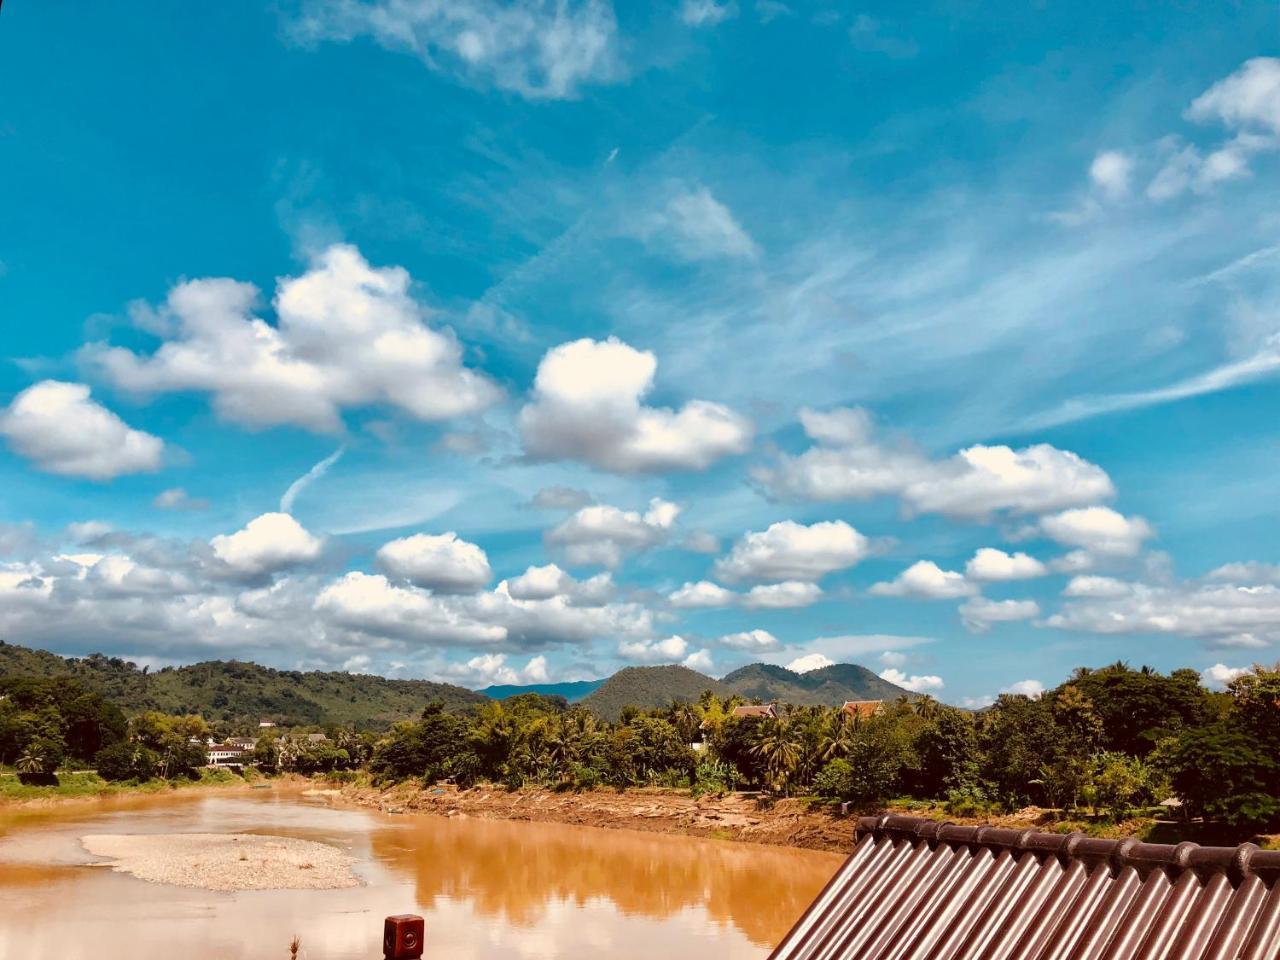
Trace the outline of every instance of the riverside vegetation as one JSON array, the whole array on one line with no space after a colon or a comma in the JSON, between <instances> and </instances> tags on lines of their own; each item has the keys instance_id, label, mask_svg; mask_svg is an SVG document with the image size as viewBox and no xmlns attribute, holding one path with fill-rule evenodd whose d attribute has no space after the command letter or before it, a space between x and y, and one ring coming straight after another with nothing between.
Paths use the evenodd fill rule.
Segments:
<instances>
[{"instance_id":1,"label":"riverside vegetation","mask_svg":"<svg viewBox=\"0 0 1280 960\"><path fill-rule=\"evenodd\" d=\"M322 773L341 780L367 775L377 784L450 781L463 789L480 783L570 791L655 786L690 790L696 795L750 788L770 798L805 796L870 811L891 803L935 806L954 816L995 817L1032 805L1098 824L1156 813L1161 802L1175 797L1182 817L1199 817L1239 833L1280 824L1280 668L1256 667L1219 693L1206 690L1193 670L1157 671L1117 664L1101 669L1078 669L1067 682L1037 698L1003 694L989 708L968 712L923 696L887 701L875 715L859 717L829 706L782 704L777 718L733 717L742 695L705 690L695 698L656 708L623 707L612 720L558 697L530 694L463 705L430 702L416 719L398 722L382 733L329 724L326 739L297 737L298 730L274 730L259 738L252 758L264 773ZM0 683L0 763L13 764L24 779L57 778L59 769L92 764L103 779L137 782L199 776L205 737L247 732L230 724L145 710L128 720L115 704L68 678L4 678Z\"/></svg>"}]
</instances>

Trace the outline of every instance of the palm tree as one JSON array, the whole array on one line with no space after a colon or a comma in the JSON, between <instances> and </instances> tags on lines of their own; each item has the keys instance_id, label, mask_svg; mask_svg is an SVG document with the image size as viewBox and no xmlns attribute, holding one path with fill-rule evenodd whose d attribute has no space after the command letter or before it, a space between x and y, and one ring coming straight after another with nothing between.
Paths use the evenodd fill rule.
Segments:
<instances>
[{"instance_id":1,"label":"palm tree","mask_svg":"<svg viewBox=\"0 0 1280 960\"><path fill-rule=\"evenodd\" d=\"M792 776L798 767L801 756L801 746L787 721L770 719L761 723L757 739L751 750L752 754L763 761L767 780L770 788L786 794Z\"/></svg>"},{"instance_id":2,"label":"palm tree","mask_svg":"<svg viewBox=\"0 0 1280 960\"><path fill-rule=\"evenodd\" d=\"M18 773L23 774L41 774L46 772L47 757L36 744L30 744L16 762L15 766Z\"/></svg>"}]
</instances>

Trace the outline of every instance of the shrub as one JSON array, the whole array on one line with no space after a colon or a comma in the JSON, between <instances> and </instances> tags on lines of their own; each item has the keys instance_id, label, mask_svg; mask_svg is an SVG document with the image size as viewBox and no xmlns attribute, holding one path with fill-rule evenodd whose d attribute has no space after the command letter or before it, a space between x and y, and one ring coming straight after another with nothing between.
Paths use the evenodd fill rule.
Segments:
<instances>
[{"instance_id":1,"label":"shrub","mask_svg":"<svg viewBox=\"0 0 1280 960\"><path fill-rule=\"evenodd\" d=\"M828 762L819 772L814 781L815 792L820 796L843 800L851 799L855 792L853 766L841 757Z\"/></svg>"}]
</instances>

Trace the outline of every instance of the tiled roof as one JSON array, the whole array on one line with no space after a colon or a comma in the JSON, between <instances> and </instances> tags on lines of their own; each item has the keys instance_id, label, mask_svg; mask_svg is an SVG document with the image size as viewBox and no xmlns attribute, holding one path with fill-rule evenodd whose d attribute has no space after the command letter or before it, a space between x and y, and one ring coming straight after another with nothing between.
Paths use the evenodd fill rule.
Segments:
<instances>
[{"instance_id":1,"label":"tiled roof","mask_svg":"<svg viewBox=\"0 0 1280 960\"><path fill-rule=\"evenodd\" d=\"M851 700L844 702L842 709L846 714L862 717L871 716L880 710L883 705L883 700Z\"/></svg>"},{"instance_id":2,"label":"tiled roof","mask_svg":"<svg viewBox=\"0 0 1280 960\"><path fill-rule=\"evenodd\" d=\"M778 716L775 704L764 704L762 705L742 705L735 707L732 712L732 716L737 717L765 717L772 718Z\"/></svg>"},{"instance_id":3,"label":"tiled roof","mask_svg":"<svg viewBox=\"0 0 1280 960\"><path fill-rule=\"evenodd\" d=\"M855 851L771 956L772 960L1276 960L1280 955L1280 851L1263 851L1253 844L1222 848L1094 839L1081 835L953 825L904 815L859 819L860 840Z\"/></svg>"}]
</instances>

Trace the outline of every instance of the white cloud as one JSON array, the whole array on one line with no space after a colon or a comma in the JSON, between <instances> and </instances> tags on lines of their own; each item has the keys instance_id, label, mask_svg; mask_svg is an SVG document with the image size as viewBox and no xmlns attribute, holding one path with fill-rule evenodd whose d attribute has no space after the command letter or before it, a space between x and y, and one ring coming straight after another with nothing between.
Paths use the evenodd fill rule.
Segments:
<instances>
[{"instance_id":1,"label":"white cloud","mask_svg":"<svg viewBox=\"0 0 1280 960\"><path fill-rule=\"evenodd\" d=\"M1143 517L1127 517L1108 507L1096 506L1069 510L1041 518L1039 527L1050 537L1060 543L1085 550L1091 553L1116 556L1135 556L1141 549L1144 541L1154 535L1152 528Z\"/></svg>"},{"instance_id":2,"label":"white cloud","mask_svg":"<svg viewBox=\"0 0 1280 960\"><path fill-rule=\"evenodd\" d=\"M801 410L801 424L814 445L798 456L782 456L774 466L758 468L751 474L770 494L797 499L827 501L867 499L884 495L897 495L912 512L980 519L1002 510L1017 514L1036 513L1091 504L1112 497L1116 491L1104 470L1071 452L1042 443L1016 450L1006 446L973 445L944 460L932 460L910 445L885 445L876 439L869 415L860 408L843 408L825 412Z\"/></svg>"},{"instance_id":3,"label":"white cloud","mask_svg":"<svg viewBox=\"0 0 1280 960\"><path fill-rule=\"evenodd\" d=\"M180 573L139 564L129 556L112 554L103 557L92 564L86 572L86 580L99 585L107 592L120 595L177 594L187 592L193 588L191 582Z\"/></svg>"},{"instance_id":4,"label":"white cloud","mask_svg":"<svg viewBox=\"0 0 1280 960\"><path fill-rule=\"evenodd\" d=\"M157 509L172 510L203 510L208 508L209 502L203 498L192 498L182 486L163 490L153 498L152 503Z\"/></svg>"},{"instance_id":5,"label":"white cloud","mask_svg":"<svg viewBox=\"0 0 1280 960\"><path fill-rule=\"evenodd\" d=\"M575 510L591 504L593 499L589 493L583 490L562 486L553 486L538 490L532 499L531 504L536 508L548 510Z\"/></svg>"},{"instance_id":6,"label":"white cloud","mask_svg":"<svg viewBox=\"0 0 1280 960\"><path fill-rule=\"evenodd\" d=\"M945 685L943 679L936 675L907 675L901 670L890 666L878 675L883 679L898 686L916 693L926 693L942 690Z\"/></svg>"},{"instance_id":7,"label":"white cloud","mask_svg":"<svg viewBox=\"0 0 1280 960\"><path fill-rule=\"evenodd\" d=\"M738 597L735 593L715 583L706 580L695 582L686 582L679 588L668 595L668 601L674 607L681 609L690 609L724 607L733 604Z\"/></svg>"},{"instance_id":8,"label":"white cloud","mask_svg":"<svg viewBox=\"0 0 1280 960\"><path fill-rule=\"evenodd\" d=\"M719 3L714 0L683 0L680 7L680 18L685 24L696 27L713 26L722 22L727 19L737 15L737 6L733 2Z\"/></svg>"},{"instance_id":9,"label":"white cloud","mask_svg":"<svg viewBox=\"0 0 1280 960\"><path fill-rule=\"evenodd\" d=\"M522 574L508 581L508 592L514 598L524 600L544 600L567 592L574 581L567 573L555 564L549 564L542 566L531 566Z\"/></svg>"},{"instance_id":10,"label":"white cloud","mask_svg":"<svg viewBox=\"0 0 1280 960\"><path fill-rule=\"evenodd\" d=\"M685 538L682 544L684 548L692 552L704 554L714 554L720 552L721 546L719 539L708 531L691 531Z\"/></svg>"},{"instance_id":11,"label":"white cloud","mask_svg":"<svg viewBox=\"0 0 1280 960\"><path fill-rule=\"evenodd\" d=\"M1032 679L1026 679L1014 683L1001 689L1001 693L1026 696L1036 700L1044 693L1045 688L1042 682Z\"/></svg>"},{"instance_id":12,"label":"white cloud","mask_svg":"<svg viewBox=\"0 0 1280 960\"><path fill-rule=\"evenodd\" d=\"M410 582L417 586L440 592L469 592L483 588L493 577L486 553L477 545L461 539L453 531L438 535L417 534L391 541L382 546L377 553L377 561L382 568L393 576Z\"/></svg>"},{"instance_id":13,"label":"white cloud","mask_svg":"<svg viewBox=\"0 0 1280 960\"><path fill-rule=\"evenodd\" d=\"M896 577L893 581L876 583L868 590L872 595L883 596L911 597L925 599L952 599L973 595L977 589L958 572L943 570L933 561L921 560L913 564Z\"/></svg>"},{"instance_id":14,"label":"white cloud","mask_svg":"<svg viewBox=\"0 0 1280 960\"><path fill-rule=\"evenodd\" d=\"M562 551L568 562L577 565L601 565L612 568L620 565L626 554L643 551L668 542L680 511L678 505L653 497L644 515L634 511L627 511L611 505L593 505L582 508L547 533L545 539L549 545Z\"/></svg>"},{"instance_id":15,"label":"white cloud","mask_svg":"<svg viewBox=\"0 0 1280 960\"><path fill-rule=\"evenodd\" d=\"M786 669L799 673L807 673L815 670L834 665L835 661L821 653L811 653L792 660L786 664Z\"/></svg>"},{"instance_id":16,"label":"white cloud","mask_svg":"<svg viewBox=\"0 0 1280 960\"><path fill-rule=\"evenodd\" d=\"M1216 83L1193 101L1187 112L1188 118L1198 121L1216 119L1232 128L1262 128L1280 136L1280 58L1258 57L1247 61L1235 72Z\"/></svg>"},{"instance_id":17,"label":"white cloud","mask_svg":"<svg viewBox=\"0 0 1280 960\"><path fill-rule=\"evenodd\" d=\"M105 480L121 475L159 470L165 446L160 438L130 427L114 413L91 399L89 387L84 384L44 380L19 393L7 408L0 410L0 432L15 452L32 461L40 469L51 473Z\"/></svg>"},{"instance_id":18,"label":"white cloud","mask_svg":"<svg viewBox=\"0 0 1280 960\"><path fill-rule=\"evenodd\" d=\"M743 580L768 581L814 581L831 572L853 566L866 557L871 547L867 538L842 520L817 522L808 526L789 521L774 523L764 531L747 533L736 542L729 555L716 562L716 571L721 578L732 582Z\"/></svg>"},{"instance_id":19,"label":"white cloud","mask_svg":"<svg viewBox=\"0 0 1280 960\"><path fill-rule=\"evenodd\" d=\"M997 601L982 597L974 597L960 606L959 611L965 627L973 632L985 632L994 623L1027 620L1039 615L1040 608L1036 601L1028 599L1021 600L1009 599Z\"/></svg>"},{"instance_id":20,"label":"white cloud","mask_svg":"<svg viewBox=\"0 0 1280 960\"><path fill-rule=\"evenodd\" d=\"M727 634L720 637L717 641L719 645L730 648L750 652L762 652L780 649L781 645L777 638L767 631L760 629L754 629L747 631Z\"/></svg>"},{"instance_id":21,"label":"white cloud","mask_svg":"<svg viewBox=\"0 0 1280 960\"><path fill-rule=\"evenodd\" d=\"M280 280L274 304L278 323L273 326L252 314L259 292L251 285L226 279L184 281L170 292L164 311L172 318L173 334L150 356L100 344L86 348L86 354L117 386L140 393L208 391L215 408L222 418L256 428L290 424L317 431L339 431L342 409L390 405L422 421L436 421L479 411L496 401L501 393L490 380L462 366L462 350L450 331L433 329L426 323L430 312L410 296L410 275L400 267L373 269L355 247L335 244L316 257L305 275Z\"/></svg>"},{"instance_id":22,"label":"white cloud","mask_svg":"<svg viewBox=\"0 0 1280 960\"><path fill-rule=\"evenodd\" d=\"M816 602L823 594L821 587L814 583L797 581L784 581L779 583L758 585L751 588L742 598L743 607L755 609L778 609L797 608L809 606Z\"/></svg>"},{"instance_id":23,"label":"white cloud","mask_svg":"<svg viewBox=\"0 0 1280 960\"><path fill-rule=\"evenodd\" d=\"M1201 681L1205 686L1215 689L1225 689L1229 683L1238 678L1251 672L1249 668L1239 667L1229 667L1221 663L1217 663L1205 669L1201 674Z\"/></svg>"},{"instance_id":24,"label":"white cloud","mask_svg":"<svg viewBox=\"0 0 1280 960\"><path fill-rule=\"evenodd\" d=\"M1047 618L1046 624L1057 628L1109 635L1138 634L1180 635L1202 639L1214 646L1255 647L1280 641L1280 585L1183 582L1156 585L1139 582L1113 581L1103 593L1076 596L1064 603L1059 612Z\"/></svg>"},{"instance_id":25,"label":"white cloud","mask_svg":"<svg viewBox=\"0 0 1280 960\"><path fill-rule=\"evenodd\" d=\"M1280 565L1264 563L1256 561L1227 563L1207 573L1207 579L1240 583L1271 584L1280 584Z\"/></svg>"},{"instance_id":26,"label":"white cloud","mask_svg":"<svg viewBox=\"0 0 1280 960\"><path fill-rule=\"evenodd\" d=\"M315 560L322 550L323 541L309 532L290 515L279 513L266 513L250 521L245 527L233 534L215 536L210 542L214 554L236 572L247 575L260 575Z\"/></svg>"},{"instance_id":27,"label":"white cloud","mask_svg":"<svg viewBox=\"0 0 1280 960\"><path fill-rule=\"evenodd\" d=\"M756 243L734 217L730 209L714 197L706 187L700 186L682 190L670 197L661 213L654 215L644 227L643 233L652 243L659 239L670 244L673 251L681 258L692 261L719 259L755 259L760 253Z\"/></svg>"},{"instance_id":28,"label":"white cloud","mask_svg":"<svg viewBox=\"0 0 1280 960\"><path fill-rule=\"evenodd\" d=\"M317 480L323 477L342 456L345 452L345 446L341 446L331 454L317 462L301 476L290 484L281 498L279 510L284 513L292 513L293 507L297 497L309 486Z\"/></svg>"},{"instance_id":29,"label":"white cloud","mask_svg":"<svg viewBox=\"0 0 1280 960\"><path fill-rule=\"evenodd\" d=\"M520 669L509 664L507 655L502 653L484 653L471 658L461 664L450 664L436 671L435 679L463 685L476 689L497 685L520 685L546 683L549 679L546 657L541 655L534 656Z\"/></svg>"},{"instance_id":30,"label":"white cloud","mask_svg":"<svg viewBox=\"0 0 1280 960\"><path fill-rule=\"evenodd\" d=\"M1094 158L1090 166L1089 175L1092 182L1107 198L1114 200L1122 199L1128 194L1134 165L1132 157L1122 151L1109 150L1099 152Z\"/></svg>"},{"instance_id":31,"label":"white cloud","mask_svg":"<svg viewBox=\"0 0 1280 960\"><path fill-rule=\"evenodd\" d=\"M385 48L413 53L429 68L477 84L489 85L532 99L561 99L574 97L584 84L608 82L619 74L616 52L617 27L611 4L605 0L561 0L552 4L543 0L459 0L447 4L432 0L306 0L300 14L290 22L288 32L293 40L307 45L324 40L345 42L367 35Z\"/></svg>"},{"instance_id":32,"label":"white cloud","mask_svg":"<svg viewBox=\"0 0 1280 960\"><path fill-rule=\"evenodd\" d=\"M701 400L691 400L678 410L644 406L641 401L652 389L658 362L651 352L638 350L613 337L601 342L585 338L550 349L539 364L531 401L519 412L518 423L528 456L540 460L579 460L609 472L630 473L704 469L726 455L742 453L749 447L753 432L750 421L723 405Z\"/></svg>"},{"instance_id":33,"label":"white cloud","mask_svg":"<svg viewBox=\"0 0 1280 960\"><path fill-rule=\"evenodd\" d=\"M979 548L967 563L965 572L967 577L972 580L991 582L1000 582L1036 578L1048 574L1048 568L1040 561L1023 552L1011 554L997 548Z\"/></svg>"},{"instance_id":34,"label":"white cloud","mask_svg":"<svg viewBox=\"0 0 1280 960\"><path fill-rule=\"evenodd\" d=\"M1071 578L1063 592L1064 597L1108 599L1126 596L1130 593L1131 585L1124 581L1111 577L1095 575L1079 575Z\"/></svg>"},{"instance_id":35,"label":"white cloud","mask_svg":"<svg viewBox=\"0 0 1280 960\"><path fill-rule=\"evenodd\" d=\"M707 673L714 669L714 661L710 650L704 648L693 652L684 658L682 665L692 670Z\"/></svg>"},{"instance_id":36,"label":"white cloud","mask_svg":"<svg viewBox=\"0 0 1280 960\"><path fill-rule=\"evenodd\" d=\"M663 639L638 639L621 643L618 648L618 655L625 659L643 663L664 663L677 661L685 657L688 649L687 642L680 636L674 635Z\"/></svg>"}]
</instances>

